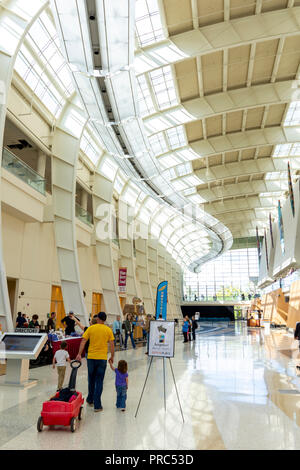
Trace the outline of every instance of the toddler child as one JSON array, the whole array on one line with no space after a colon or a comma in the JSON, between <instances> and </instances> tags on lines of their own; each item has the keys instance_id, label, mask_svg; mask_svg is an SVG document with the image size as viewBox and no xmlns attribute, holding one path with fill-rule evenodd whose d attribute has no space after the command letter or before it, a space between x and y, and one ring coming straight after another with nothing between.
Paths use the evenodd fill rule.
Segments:
<instances>
[{"instance_id":1,"label":"toddler child","mask_svg":"<svg viewBox=\"0 0 300 470\"><path fill-rule=\"evenodd\" d=\"M109 363L111 368L116 374L116 378L115 383L117 395L116 407L125 413L126 408L126 404L128 384L128 372L127 374L128 367L127 362L123 360L120 360L117 368L114 368L111 362Z\"/></svg>"},{"instance_id":2,"label":"toddler child","mask_svg":"<svg viewBox=\"0 0 300 470\"><path fill-rule=\"evenodd\" d=\"M65 376L67 362L71 362L70 359L69 354L67 351L67 342L62 340L61 345L61 349L57 351L56 352L53 358L53 370L55 367L55 361L57 364L58 380L58 384L57 391L58 391L62 390Z\"/></svg>"}]
</instances>

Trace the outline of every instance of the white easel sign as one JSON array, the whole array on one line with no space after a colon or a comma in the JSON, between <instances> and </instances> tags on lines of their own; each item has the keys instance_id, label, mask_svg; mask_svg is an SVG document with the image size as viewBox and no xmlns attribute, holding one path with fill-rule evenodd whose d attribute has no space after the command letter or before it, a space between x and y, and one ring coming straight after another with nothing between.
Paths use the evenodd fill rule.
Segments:
<instances>
[{"instance_id":1,"label":"white easel sign","mask_svg":"<svg viewBox=\"0 0 300 470\"><path fill-rule=\"evenodd\" d=\"M150 322L149 343L149 347L148 356L152 357L174 358L175 334L175 321L162 321L158 320Z\"/></svg>"}]
</instances>

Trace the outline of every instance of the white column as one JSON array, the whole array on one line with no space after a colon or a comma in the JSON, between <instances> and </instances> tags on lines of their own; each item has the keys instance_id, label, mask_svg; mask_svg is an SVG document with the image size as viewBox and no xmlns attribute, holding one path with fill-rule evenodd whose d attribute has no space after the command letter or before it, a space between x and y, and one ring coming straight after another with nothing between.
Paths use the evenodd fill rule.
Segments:
<instances>
[{"instance_id":1,"label":"white column","mask_svg":"<svg viewBox=\"0 0 300 470\"><path fill-rule=\"evenodd\" d=\"M15 1L7 1L4 9L0 9L0 26L5 23L9 25L9 31L6 26L1 29L2 33L0 36L0 166L2 163L3 139L6 117L8 93L10 89L14 65L18 51L28 30L46 6L47 2L39 1L36 2L36 12L33 12L31 17L27 14L27 19L22 18L20 14L14 13L15 5ZM13 325L7 285L7 280L3 254L2 237L1 204L0 205L0 321L3 330L9 331L13 331ZM1 201L1 180L0 182L0 203Z\"/></svg>"},{"instance_id":2,"label":"white column","mask_svg":"<svg viewBox=\"0 0 300 470\"><path fill-rule=\"evenodd\" d=\"M115 273L112 250L111 225L112 196L113 188L113 183L100 174L95 173L95 179L93 197L93 206L95 230L95 239L97 258L101 283L103 291L103 297L106 311L109 323L118 315L122 316L122 312L118 292L118 287L116 281L117 273ZM104 231L107 231L106 238Z\"/></svg>"},{"instance_id":3,"label":"white column","mask_svg":"<svg viewBox=\"0 0 300 470\"><path fill-rule=\"evenodd\" d=\"M74 135L71 129L72 113L76 112L77 116L83 113L74 105L69 104L64 110L58 123L54 134L52 150L53 154L52 165L53 205L56 246L61 279L61 284L65 310L66 312L73 311L80 319L83 324L88 326L88 316L84 300L79 270L77 246L76 231L75 203L76 193L76 171L79 152L81 135L85 125L85 118L82 116L82 124L81 133Z\"/></svg>"},{"instance_id":4,"label":"white column","mask_svg":"<svg viewBox=\"0 0 300 470\"><path fill-rule=\"evenodd\" d=\"M46 169L46 165L47 157L43 152L39 150L38 152L37 169L37 173L44 178L45 178Z\"/></svg>"}]
</instances>

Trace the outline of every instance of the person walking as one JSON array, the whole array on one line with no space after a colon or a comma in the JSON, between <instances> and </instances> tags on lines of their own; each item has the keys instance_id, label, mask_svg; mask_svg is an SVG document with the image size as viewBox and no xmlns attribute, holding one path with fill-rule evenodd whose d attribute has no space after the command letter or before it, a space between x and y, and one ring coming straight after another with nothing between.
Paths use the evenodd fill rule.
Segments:
<instances>
[{"instance_id":1,"label":"person walking","mask_svg":"<svg viewBox=\"0 0 300 470\"><path fill-rule=\"evenodd\" d=\"M87 355L88 377L88 396L86 400L89 406L94 406L94 412L99 412L103 410L101 399L103 388L103 384L107 365L108 345L110 343L110 351L111 355L109 361L112 365L114 361L114 336L112 330L105 324L107 317L106 313L100 312L97 319L97 324L91 326L84 332L76 359L81 362L82 360L82 354L87 341L89 341L88 356Z\"/></svg>"},{"instance_id":2,"label":"person walking","mask_svg":"<svg viewBox=\"0 0 300 470\"><path fill-rule=\"evenodd\" d=\"M133 336L133 328L131 320L131 315L129 314L127 314L124 324L125 328L125 349L127 349L127 345L128 337L129 335L130 337L133 349L136 349L136 347Z\"/></svg>"},{"instance_id":3,"label":"person walking","mask_svg":"<svg viewBox=\"0 0 300 470\"><path fill-rule=\"evenodd\" d=\"M57 367L58 379L57 391L62 391L65 375L67 362L71 363L70 358L67 349L68 346L66 341L62 341L64 342L61 342L60 349L54 354L52 365L53 363L53 369L55 369L55 363Z\"/></svg>"},{"instance_id":4,"label":"person walking","mask_svg":"<svg viewBox=\"0 0 300 470\"><path fill-rule=\"evenodd\" d=\"M123 343L122 328L122 324L120 315L118 315L116 319L113 323L113 332L115 339L115 345L116 347L116 342L117 336L119 339L120 348L123 348Z\"/></svg>"}]
</instances>

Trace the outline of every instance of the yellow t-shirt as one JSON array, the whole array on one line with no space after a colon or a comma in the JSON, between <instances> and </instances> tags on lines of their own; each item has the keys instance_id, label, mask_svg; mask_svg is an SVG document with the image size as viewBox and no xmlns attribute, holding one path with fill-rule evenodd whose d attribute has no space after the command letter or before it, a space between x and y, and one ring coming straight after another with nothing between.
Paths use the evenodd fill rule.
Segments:
<instances>
[{"instance_id":1,"label":"yellow t-shirt","mask_svg":"<svg viewBox=\"0 0 300 470\"><path fill-rule=\"evenodd\" d=\"M87 357L88 359L107 360L108 348L108 342L113 341L114 337L112 330L107 326L103 324L98 324L90 326L84 333L83 336L84 339L89 340L88 356Z\"/></svg>"}]
</instances>

